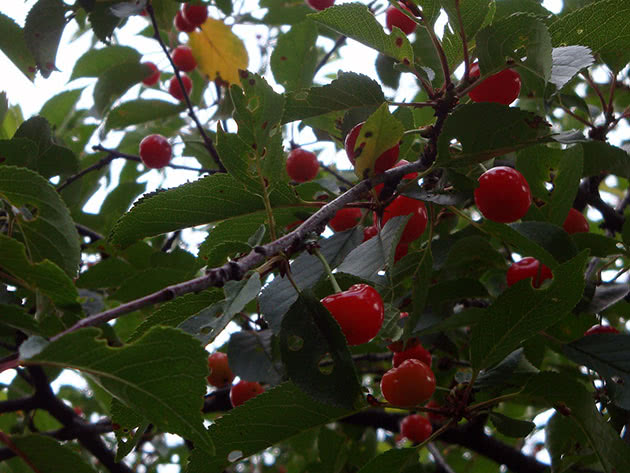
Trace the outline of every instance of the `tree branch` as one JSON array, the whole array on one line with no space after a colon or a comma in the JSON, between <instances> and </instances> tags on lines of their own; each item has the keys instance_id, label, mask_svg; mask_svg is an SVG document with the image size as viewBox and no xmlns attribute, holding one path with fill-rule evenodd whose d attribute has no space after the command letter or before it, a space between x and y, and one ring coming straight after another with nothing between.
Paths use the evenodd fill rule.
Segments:
<instances>
[{"instance_id":1,"label":"tree branch","mask_svg":"<svg viewBox=\"0 0 630 473\"><path fill-rule=\"evenodd\" d=\"M333 46L325 55L320 61L315 68L314 73L315 74L327 63L330 58L339 48L343 46L346 41L347 37L343 35L338 38Z\"/></svg>"}]
</instances>

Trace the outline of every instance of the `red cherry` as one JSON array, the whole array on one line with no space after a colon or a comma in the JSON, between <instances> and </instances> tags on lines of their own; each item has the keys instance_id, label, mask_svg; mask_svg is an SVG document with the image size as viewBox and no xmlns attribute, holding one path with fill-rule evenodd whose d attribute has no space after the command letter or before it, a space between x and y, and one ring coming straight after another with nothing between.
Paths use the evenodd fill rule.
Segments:
<instances>
[{"instance_id":1,"label":"red cherry","mask_svg":"<svg viewBox=\"0 0 630 473\"><path fill-rule=\"evenodd\" d=\"M424 202L401 195L397 197L390 205L385 208L382 217L381 222L383 226L393 217L407 215L412 215L404 228L403 233L400 239L400 243L408 244L420 237L424 231L426 227L428 219L426 208Z\"/></svg>"},{"instance_id":2,"label":"red cherry","mask_svg":"<svg viewBox=\"0 0 630 473\"><path fill-rule=\"evenodd\" d=\"M575 209L571 208L563 224L563 227L566 232L570 234L585 232L589 232L589 226L588 222L582 213Z\"/></svg>"},{"instance_id":3,"label":"red cherry","mask_svg":"<svg viewBox=\"0 0 630 473\"><path fill-rule=\"evenodd\" d=\"M264 392L264 390L261 385L257 382L250 382L242 380L236 384L231 387L230 394L230 400L233 407L236 407Z\"/></svg>"},{"instance_id":4,"label":"red cherry","mask_svg":"<svg viewBox=\"0 0 630 473\"><path fill-rule=\"evenodd\" d=\"M396 262L408 254L408 244L403 243L399 243L396 247L394 257L394 262Z\"/></svg>"},{"instance_id":5,"label":"red cherry","mask_svg":"<svg viewBox=\"0 0 630 473\"><path fill-rule=\"evenodd\" d=\"M153 134L148 136L147 136L140 142L139 149L139 154L142 161L146 167L159 169L165 166L170 162L172 155L172 148L169 142L164 136L157 134Z\"/></svg>"},{"instance_id":6,"label":"red cherry","mask_svg":"<svg viewBox=\"0 0 630 473\"><path fill-rule=\"evenodd\" d=\"M599 325L595 325L587 330L584 334L585 336L589 335L605 333L619 333L619 331L615 328L611 326Z\"/></svg>"},{"instance_id":7,"label":"red cherry","mask_svg":"<svg viewBox=\"0 0 630 473\"><path fill-rule=\"evenodd\" d=\"M356 226L362 215L360 208L341 208L329 222L328 224L335 232L339 232L344 231Z\"/></svg>"},{"instance_id":8,"label":"red cherry","mask_svg":"<svg viewBox=\"0 0 630 473\"><path fill-rule=\"evenodd\" d=\"M403 176L403 179L411 180L412 179L416 179L418 175L418 173L416 172L412 172L407 174ZM406 159L402 159L391 168L394 168L399 167L405 165L410 164L409 161L405 160ZM384 186L383 182L382 184L377 184L374 188L377 194L380 194Z\"/></svg>"},{"instance_id":9,"label":"red cherry","mask_svg":"<svg viewBox=\"0 0 630 473\"><path fill-rule=\"evenodd\" d=\"M395 146L384 152L377 158L374 167L374 173L379 174L391 168L396 162L399 156L399 144L396 144ZM359 153L355 153L355 145L361 129L365 121L356 125L347 135L344 144L347 155L352 164L355 165L355 159ZM361 148L364 145L360 145Z\"/></svg>"},{"instance_id":10,"label":"red cherry","mask_svg":"<svg viewBox=\"0 0 630 473\"><path fill-rule=\"evenodd\" d=\"M181 10L177 12L177 13L174 19L174 26L178 31L183 32L189 33L195 30L195 25L191 24L183 15Z\"/></svg>"},{"instance_id":11,"label":"red cherry","mask_svg":"<svg viewBox=\"0 0 630 473\"><path fill-rule=\"evenodd\" d=\"M543 281L554 278L552 272L546 265L540 265L540 262L536 259L532 257L525 257L518 262L511 265L507 272L507 285L510 286L523 279L532 278L532 284L534 288L539 288Z\"/></svg>"},{"instance_id":12,"label":"red cherry","mask_svg":"<svg viewBox=\"0 0 630 473\"><path fill-rule=\"evenodd\" d=\"M332 6L335 2L335 0L306 0L306 3L312 8L316 10L320 11Z\"/></svg>"},{"instance_id":13,"label":"red cherry","mask_svg":"<svg viewBox=\"0 0 630 473\"><path fill-rule=\"evenodd\" d=\"M413 20L397 9L393 6L389 6L386 11L386 25L389 30L393 32L393 27L397 27L405 33L405 35L409 35L415 31L417 24ZM403 4L399 1L399 6L403 9L410 13L412 12Z\"/></svg>"},{"instance_id":14,"label":"red cherry","mask_svg":"<svg viewBox=\"0 0 630 473\"><path fill-rule=\"evenodd\" d=\"M172 54L172 58L173 62L178 69L182 71L187 72L194 70L197 66L197 63L193 55L191 48L187 46L181 45L173 50Z\"/></svg>"},{"instance_id":15,"label":"red cherry","mask_svg":"<svg viewBox=\"0 0 630 473\"><path fill-rule=\"evenodd\" d=\"M414 443L421 443L431 436L433 430L431 424L427 418L419 414L415 414L404 417L400 423L400 433Z\"/></svg>"},{"instance_id":16,"label":"red cherry","mask_svg":"<svg viewBox=\"0 0 630 473\"><path fill-rule=\"evenodd\" d=\"M345 291L327 296L320 301L328 310L338 323L347 340L349 345L359 345L368 342L377 335L383 323L384 317L384 306L380 294L371 286L364 284L355 284Z\"/></svg>"},{"instance_id":17,"label":"red cherry","mask_svg":"<svg viewBox=\"0 0 630 473\"><path fill-rule=\"evenodd\" d=\"M229 366L227 354L220 352L216 352L208 357L208 365L210 370L210 374L207 378L208 383L213 386L219 388L229 385L235 377Z\"/></svg>"},{"instance_id":18,"label":"red cherry","mask_svg":"<svg viewBox=\"0 0 630 473\"><path fill-rule=\"evenodd\" d=\"M184 101L185 99L184 93L176 77L172 77L169 83L169 93L175 98L180 101ZM189 95L192 89L192 81L186 74L182 73L180 75L185 88L186 93Z\"/></svg>"},{"instance_id":19,"label":"red cherry","mask_svg":"<svg viewBox=\"0 0 630 473\"><path fill-rule=\"evenodd\" d=\"M151 71L142 81L143 84L147 86L152 86L156 84L159 80L161 74L159 70L155 64L151 62L144 63L144 65L151 69Z\"/></svg>"},{"instance_id":20,"label":"red cherry","mask_svg":"<svg viewBox=\"0 0 630 473\"><path fill-rule=\"evenodd\" d=\"M532 200L530 189L526 180L520 172L512 168L504 166L498 166L487 171L479 177L479 185L474 192L475 203L484 217L495 222L508 223L518 220L526 214L531 204Z\"/></svg>"},{"instance_id":21,"label":"red cherry","mask_svg":"<svg viewBox=\"0 0 630 473\"><path fill-rule=\"evenodd\" d=\"M309 151L299 148L295 148L288 154L286 165L287 172L290 178L295 181L300 183L313 180L317 176L319 169L319 163L316 155Z\"/></svg>"},{"instance_id":22,"label":"red cherry","mask_svg":"<svg viewBox=\"0 0 630 473\"><path fill-rule=\"evenodd\" d=\"M400 351L394 354L393 359L393 367L398 367L405 361L409 359L415 359L420 361L430 367L432 362L432 357L430 352L423 347L420 343L416 343L403 351Z\"/></svg>"},{"instance_id":23,"label":"red cherry","mask_svg":"<svg viewBox=\"0 0 630 473\"><path fill-rule=\"evenodd\" d=\"M443 415L434 412L428 411L427 415L429 419L432 424L442 424L447 421L447 417ZM428 402L425 407L435 409L440 409L443 407L439 403L434 400Z\"/></svg>"},{"instance_id":24,"label":"red cherry","mask_svg":"<svg viewBox=\"0 0 630 473\"><path fill-rule=\"evenodd\" d=\"M83 410L80 407L76 406L72 408L76 414L80 416L83 416L84 414Z\"/></svg>"},{"instance_id":25,"label":"red cherry","mask_svg":"<svg viewBox=\"0 0 630 473\"><path fill-rule=\"evenodd\" d=\"M378 231L378 228L374 225L371 226L364 229L363 243L364 242L372 238L377 235Z\"/></svg>"},{"instance_id":26,"label":"red cherry","mask_svg":"<svg viewBox=\"0 0 630 473\"><path fill-rule=\"evenodd\" d=\"M521 82L520 75L514 69L506 69L488 77L469 92L470 99L474 102L492 102L507 105L511 104L519 95L521 87ZM470 78L476 78L480 77L480 71L478 63L474 63L470 69Z\"/></svg>"},{"instance_id":27,"label":"red cherry","mask_svg":"<svg viewBox=\"0 0 630 473\"><path fill-rule=\"evenodd\" d=\"M430 368L419 360L410 359L403 362L399 367L393 368L386 372L383 376L380 383L382 394L388 402L396 406L407 407L415 406L428 400L433 394L435 390L436 384L435 376Z\"/></svg>"},{"instance_id":28,"label":"red cherry","mask_svg":"<svg viewBox=\"0 0 630 473\"><path fill-rule=\"evenodd\" d=\"M202 25L206 20L208 16L208 10L206 5L198 4L188 3L182 6L182 13L185 19L191 24L195 27Z\"/></svg>"}]
</instances>

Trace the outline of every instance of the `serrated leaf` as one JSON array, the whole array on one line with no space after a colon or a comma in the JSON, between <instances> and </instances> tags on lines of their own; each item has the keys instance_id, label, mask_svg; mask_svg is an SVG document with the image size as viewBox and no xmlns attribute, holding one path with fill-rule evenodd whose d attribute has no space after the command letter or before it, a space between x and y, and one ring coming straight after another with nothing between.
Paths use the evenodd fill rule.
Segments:
<instances>
[{"instance_id":1,"label":"serrated leaf","mask_svg":"<svg viewBox=\"0 0 630 473\"><path fill-rule=\"evenodd\" d=\"M199 31L195 31L189 34L188 44L196 58L199 70L205 75L208 80L213 81L218 78L230 84L239 84L239 70L246 70L249 62L248 55L242 40L233 33L231 27L220 21L209 17Z\"/></svg>"},{"instance_id":2,"label":"serrated leaf","mask_svg":"<svg viewBox=\"0 0 630 473\"><path fill-rule=\"evenodd\" d=\"M48 259L66 271L68 275L73 277L77 274L80 255L79 237L68 209L56 191L43 177L28 169L11 166L0 166L0 197L16 209L28 208L29 216L24 211L14 216L14 229L28 249L31 261L35 263Z\"/></svg>"},{"instance_id":3,"label":"serrated leaf","mask_svg":"<svg viewBox=\"0 0 630 473\"><path fill-rule=\"evenodd\" d=\"M57 70L56 64L56 59L57 51L66 22L65 17L66 9L62 0L39 0L31 9L28 14L25 22L24 31L24 39L35 61L40 72L44 78L49 77L52 72Z\"/></svg>"},{"instance_id":4,"label":"serrated leaf","mask_svg":"<svg viewBox=\"0 0 630 473\"><path fill-rule=\"evenodd\" d=\"M509 437L519 438L527 436L536 426L533 422L514 419L497 412L492 412L489 417L491 421L500 433Z\"/></svg>"},{"instance_id":5,"label":"serrated leaf","mask_svg":"<svg viewBox=\"0 0 630 473\"><path fill-rule=\"evenodd\" d=\"M227 316L232 316L241 311L247 303L257 296L261 288L260 276L258 272L254 272L249 278L241 281L227 281L224 287L225 297L224 314Z\"/></svg>"},{"instance_id":6,"label":"serrated leaf","mask_svg":"<svg viewBox=\"0 0 630 473\"><path fill-rule=\"evenodd\" d=\"M18 306L14 305L0 304L0 313L3 315L0 319L0 324L20 330L28 334L39 334L38 322L29 314Z\"/></svg>"},{"instance_id":7,"label":"serrated leaf","mask_svg":"<svg viewBox=\"0 0 630 473\"><path fill-rule=\"evenodd\" d=\"M581 298L585 286L583 273L588 253L584 252L568 262L555 268L551 285L546 289L534 290L529 279L520 281L506 290L488 309L486 317L473 329L471 347L471 362L475 370L486 368L496 364L517 348L527 339L557 322L563 316L572 310Z\"/></svg>"},{"instance_id":8,"label":"serrated leaf","mask_svg":"<svg viewBox=\"0 0 630 473\"><path fill-rule=\"evenodd\" d=\"M194 338L175 329L162 327L154 327L137 341L119 348L108 347L106 339L99 338L102 331L93 328L83 329L66 335L51 343L37 355L29 359L21 360L23 364L39 364L76 369L96 378L103 387L126 405L135 409L143 416L164 431L178 434L193 441L196 448L210 454L214 453L213 443L203 425L201 413L206 386L205 378L208 374L207 353Z\"/></svg>"},{"instance_id":9,"label":"serrated leaf","mask_svg":"<svg viewBox=\"0 0 630 473\"><path fill-rule=\"evenodd\" d=\"M101 289L119 286L136 272L132 265L120 258L111 257L101 261L90 267L86 271L82 272L76 282L77 287L88 289Z\"/></svg>"},{"instance_id":10,"label":"serrated leaf","mask_svg":"<svg viewBox=\"0 0 630 473\"><path fill-rule=\"evenodd\" d=\"M617 72L621 70L630 60L630 31L627 19L630 9L630 0L602 0L590 4L580 9L561 16L549 26L554 46L580 45L589 47L594 53L599 54L607 65Z\"/></svg>"},{"instance_id":11,"label":"serrated leaf","mask_svg":"<svg viewBox=\"0 0 630 473\"><path fill-rule=\"evenodd\" d=\"M181 104L174 104L165 101L152 99L138 99L126 102L112 109L108 114L105 126L106 130L115 129L121 129L131 125L136 125L166 118L177 115L186 109L185 105Z\"/></svg>"},{"instance_id":12,"label":"serrated leaf","mask_svg":"<svg viewBox=\"0 0 630 473\"><path fill-rule=\"evenodd\" d=\"M11 61L29 80L33 81L35 76L36 69L36 63L24 39L24 34L22 28L10 18L0 12L0 49Z\"/></svg>"},{"instance_id":13,"label":"serrated leaf","mask_svg":"<svg viewBox=\"0 0 630 473\"><path fill-rule=\"evenodd\" d=\"M112 397L110 410L112 423L119 427L114 430L117 439L116 461L119 462L133 450L144 434L149 424L137 411L127 406L117 399Z\"/></svg>"},{"instance_id":14,"label":"serrated leaf","mask_svg":"<svg viewBox=\"0 0 630 473\"><path fill-rule=\"evenodd\" d=\"M553 183L554 187L549 206L549 221L561 226L565 220L576 196L583 170L583 152L581 146L574 146L562 151L561 157Z\"/></svg>"},{"instance_id":15,"label":"serrated leaf","mask_svg":"<svg viewBox=\"0 0 630 473\"><path fill-rule=\"evenodd\" d=\"M624 251L618 246L619 242L615 239L598 234L587 232L582 233L577 233L570 235L579 252L584 249L589 249L591 256L602 257L606 257L612 255L620 254Z\"/></svg>"},{"instance_id":16,"label":"serrated leaf","mask_svg":"<svg viewBox=\"0 0 630 473\"><path fill-rule=\"evenodd\" d=\"M598 175L603 172L612 174L626 178L630 178L630 157L625 150L607 143L594 141L590 141L581 144L584 154L584 161L583 176L585 177Z\"/></svg>"},{"instance_id":17,"label":"serrated leaf","mask_svg":"<svg viewBox=\"0 0 630 473\"><path fill-rule=\"evenodd\" d=\"M111 45L100 49L90 49L79 58L75 64L70 79L71 80L83 77L99 77L109 69L121 63L139 63L142 55L135 49L127 46L117 45Z\"/></svg>"},{"instance_id":18,"label":"serrated leaf","mask_svg":"<svg viewBox=\"0 0 630 473\"><path fill-rule=\"evenodd\" d=\"M119 63L109 68L100 75L94 89L94 104L96 112L101 116L108 110L114 101L120 97L135 84L139 83L148 75L151 70L147 65L139 63L135 61L128 61L123 63Z\"/></svg>"},{"instance_id":19,"label":"serrated leaf","mask_svg":"<svg viewBox=\"0 0 630 473\"><path fill-rule=\"evenodd\" d=\"M311 85L318 59L316 44L318 33L316 25L310 19L292 26L291 30L278 36L277 42L270 59L270 65L275 81L284 86L286 92L307 88Z\"/></svg>"},{"instance_id":20,"label":"serrated leaf","mask_svg":"<svg viewBox=\"0 0 630 473\"><path fill-rule=\"evenodd\" d=\"M580 70L590 66L594 63L594 59L589 48L584 46L567 46L563 47L552 48L552 69L549 81L555 85L558 90L568 83Z\"/></svg>"},{"instance_id":21,"label":"serrated leaf","mask_svg":"<svg viewBox=\"0 0 630 473\"><path fill-rule=\"evenodd\" d=\"M361 403L361 386L345 338L338 324L311 291L304 290L282 320L282 327L279 334L281 355L289 377L297 386L318 401L349 409L357 408ZM328 362L325 372L320 364L324 362Z\"/></svg>"},{"instance_id":22,"label":"serrated leaf","mask_svg":"<svg viewBox=\"0 0 630 473\"><path fill-rule=\"evenodd\" d=\"M542 118L530 112L494 103L477 103L460 106L447 118L442 132L438 140L438 157L437 164L444 167L465 166L476 163L542 142L544 137L550 133L549 124ZM451 142L455 138L462 146L462 151L456 151L451 148ZM479 120L478 116L483 116L485 120Z\"/></svg>"},{"instance_id":23,"label":"serrated leaf","mask_svg":"<svg viewBox=\"0 0 630 473\"><path fill-rule=\"evenodd\" d=\"M494 2L491 0L476 0L461 2L457 6L458 0L442 0L443 7L448 15L449 20L452 30L459 33L460 29L460 17L468 41L472 40L485 22L488 11Z\"/></svg>"},{"instance_id":24,"label":"serrated leaf","mask_svg":"<svg viewBox=\"0 0 630 473\"><path fill-rule=\"evenodd\" d=\"M242 331L231 334L228 345L227 352L229 361L229 365L233 373L242 379L274 385L279 383L282 378L282 374L281 367L274 363L272 355L272 340L273 334L271 330L266 329L261 331Z\"/></svg>"},{"instance_id":25,"label":"serrated leaf","mask_svg":"<svg viewBox=\"0 0 630 473\"><path fill-rule=\"evenodd\" d=\"M29 460L30 464L28 466L19 455L14 458L6 461L6 467L11 471L21 471L22 465L27 469L24 471L36 471L39 473L56 473L60 471L71 471L74 473L95 473L95 470L87 463L83 457L73 450L62 445L56 440L50 436L35 434L20 436L14 436L10 437L10 442L23 456ZM54 462L50 460L54 458Z\"/></svg>"},{"instance_id":26,"label":"serrated leaf","mask_svg":"<svg viewBox=\"0 0 630 473\"><path fill-rule=\"evenodd\" d=\"M404 129L402 123L391 114L387 104L383 103L367 120L363 125L356 139L354 151L355 158L354 171L358 178L361 179L372 176L374 172L374 166L378 158L386 151L398 144L403 135Z\"/></svg>"},{"instance_id":27,"label":"serrated leaf","mask_svg":"<svg viewBox=\"0 0 630 473\"><path fill-rule=\"evenodd\" d=\"M288 382L263 393L218 418L209 428L210 436L216 443L216 455L209 456L196 449L192 452L186 473L220 473L229 465L235 461L249 456L281 441L292 437L306 430L329 423L352 414L352 410L333 406L316 401L296 387L293 383ZM282 412L281 416L276 414Z\"/></svg>"},{"instance_id":28,"label":"serrated leaf","mask_svg":"<svg viewBox=\"0 0 630 473\"><path fill-rule=\"evenodd\" d=\"M38 115L44 117L52 126L59 127L67 120L73 109L83 90L81 89L76 89L62 92L49 99L42 107Z\"/></svg>"}]
</instances>

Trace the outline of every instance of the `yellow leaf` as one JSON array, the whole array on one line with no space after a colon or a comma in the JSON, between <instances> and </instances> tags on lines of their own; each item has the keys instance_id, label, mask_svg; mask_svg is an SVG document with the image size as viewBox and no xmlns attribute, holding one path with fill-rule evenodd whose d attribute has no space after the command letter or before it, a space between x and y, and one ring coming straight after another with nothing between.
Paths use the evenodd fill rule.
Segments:
<instances>
[{"instance_id":1,"label":"yellow leaf","mask_svg":"<svg viewBox=\"0 0 630 473\"><path fill-rule=\"evenodd\" d=\"M238 69L247 69L248 63L248 55L244 45L240 38L233 34L229 26L218 20L208 18L202 26L200 31L196 31L189 34L189 45L198 64L200 71L213 81L218 77L225 82L239 84Z\"/></svg>"}]
</instances>

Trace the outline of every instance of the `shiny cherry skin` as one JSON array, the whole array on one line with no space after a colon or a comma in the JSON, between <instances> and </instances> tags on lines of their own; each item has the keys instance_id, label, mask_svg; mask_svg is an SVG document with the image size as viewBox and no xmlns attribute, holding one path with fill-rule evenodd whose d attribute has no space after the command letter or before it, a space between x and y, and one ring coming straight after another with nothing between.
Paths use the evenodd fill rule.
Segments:
<instances>
[{"instance_id":1,"label":"shiny cherry skin","mask_svg":"<svg viewBox=\"0 0 630 473\"><path fill-rule=\"evenodd\" d=\"M317 176L319 169L319 163L316 155L312 152L299 148L295 148L288 155L286 163L286 169L290 178L295 181L301 183L311 181Z\"/></svg>"},{"instance_id":2,"label":"shiny cherry skin","mask_svg":"<svg viewBox=\"0 0 630 473\"><path fill-rule=\"evenodd\" d=\"M431 436L433 430L430 421L424 416L417 413L404 417L400 423L400 431L402 436L415 443L421 443Z\"/></svg>"},{"instance_id":3,"label":"shiny cherry skin","mask_svg":"<svg viewBox=\"0 0 630 473\"><path fill-rule=\"evenodd\" d=\"M241 380L236 384L231 387L230 392L230 400L233 407L236 407L255 397L264 392L264 390L261 385L257 382L252 382Z\"/></svg>"},{"instance_id":4,"label":"shiny cherry skin","mask_svg":"<svg viewBox=\"0 0 630 473\"><path fill-rule=\"evenodd\" d=\"M144 65L148 67L151 71L142 81L143 84L147 86L152 86L156 84L159 80L161 74L159 70L155 64L151 62L144 63Z\"/></svg>"},{"instance_id":5,"label":"shiny cherry skin","mask_svg":"<svg viewBox=\"0 0 630 473\"><path fill-rule=\"evenodd\" d=\"M306 0L306 3L312 8L319 11L323 10L334 5L335 1L336 0Z\"/></svg>"},{"instance_id":6,"label":"shiny cherry skin","mask_svg":"<svg viewBox=\"0 0 630 473\"><path fill-rule=\"evenodd\" d=\"M374 225L367 227L364 230L363 242L364 242L372 238L377 235L378 231L378 228Z\"/></svg>"},{"instance_id":7,"label":"shiny cherry skin","mask_svg":"<svg viewBox=\"0 0 630 473\"><path fill-rule=\"evenodd\" d=\"M518 171L510 167L500 166L491 169L482 174L478 179L479 185L474 192L475 203L484 217L495 222L508 223L517 221L527 213L532 201L530 188L524 176Z\"/></svg>"},{"instance_id":8,"label":"shiny cherry skin","mask_svg":"<svg viewBox=\"0 0 630 473\"><path fill-rule=\"evenodd\" d=\"M197 67L197 63L193 55L191 48L187 46L181 45L173 50L172 54L172 58L173 62L178 69L185 72L189 72L193 70Z\"/></svg>"},{"instance_id":9,"label":"shiny cherry skin","mask_svg":"<svg viewBox=\"0 0 630 473\"><path fill-rule=\"evenodd\" d=\"M392 218L397 216L412 215L404 229L399 243L408 244L419 238L423 233L427 225L428 216L424 202L401 195L394 199L392 203L385 208L381 220L383 227Z\"/></svg>"},{"instance_id":10,"label":"shiny cherry skin","mask_svg":"<svg viewBox=\"0 0 630 473\"><path fill-rule=\"evenodd\" d=\"M362 216L360 208L341 208L329 222L328 224L335 232L339 232L347 230L357 225Z\"/></svg>"},{"instance_id":11,"label":"shiny cherry skin","mask_svg":"<svg viewBox=\"0 0 630 473\"><path fill-rule=\"evenodd\" d=\"M586 232L589 232L589 226L588 222L582 213L575 209L571 208L563 224L563 227L566 232L570 234Z\"/></svg>"},{"instance_id":12,"label":"shiny cherry skin","mask_svg":"<svg viewBox=\"0 0 630 473\"><path fill-rule=\"evenodd\" d=\"M177 79L174 75L171 79L169 83L169 93L176 99L180 101L184 101L185 97L182 89ZM181 73L180 75L185 88L186 93L189 95L192 89L193 84L191 79L185 74Z\"/></svg>"},{"instance_id":13,"label":"shiny cherry skin","mask_svg":"<svg viewBox=\"0 0 630 473\"><path fill-rule=\"evenodd\" d=\"M384 305L380 294L373 288L366 284L355 284L345 291L327 296L320 301L336 320L345 336L349 345L359 345L368 342L377 335L384 321Z\"/></svg>"},{"instance_id":14,"label":"shiny cherry skin","mask_svg":"<svg viewBox=\"0 0 630 473\"><path fill-rule=\"evenodd\" d=\"M398 160L400 147L398 143L395 146L384 152L378 157L374 165L374 173L379 174L391 168L396 162ZM355 153L355 145L361 129L365 121L356 125L347 135L344 144L346 153L353 166L355 163L355 159L358 153Z\"/></svg>"},{"instance_id":15,"label":"shiny cherry skin","mask_svg":"<svg viewBox=\"0 0 630 473\"><path fill-rule=\"evenodd\" d=\"M398 367L405 361L409 359L415 359L420 361L430 367L432 362L432 358L431 353L427 350L419 343L416 343L404 350L394 353L393 360L393 367Z\"/></svg>"},{"instance_id":16,"label":"shiny cherry skin","mask_svg":"<svg viewBox=\"0 0 630 473\"><path fill-rule=\"evenodd\" d=\"M202 4L196 3L188 3L183 6L181 11L184 17L187 21L195 27L202 25L208 17L208 11L207 6Z\"/></svg>"},{"instance_id":17,"label":"shiny cherry skin","mask_svg":"<svg viewBox=\"0 0 630 473\"><path fill-rule=\"evenodd\" d=\"M403 179L407 180L416 179L418 175L418 173L416 172L412 172L407 174L403 176ZM405 160L406 159L402 159L391 168L394 168L399 167L405 165L410 164L409 161ZM383 183L375 185L374 187L376 194L380 194L383 188L384 188L384 184Z\"/></svg>"},{"instance_id":18,"label":"shiny cherry skin","mask_svg":"<svg viewBox=\"0 0 630 473\"><path fill-rule=\"evenodd\" d=\"M399 10L393 6L389 6L386 11L386 26L392 32L394 27L397 27L405 33L405 35L409 35L415 31L417 25L414 21ZM399 6L403 9L410 13L412 12L405 6L399 1Z\"/></svg>"},{"instance_id":19,"label":"shiny cherry skin","mask_svg":"<svg viewBox=\"0 0 630 473\"><path fill-rule=\"evenodd\" d=\"M436 387L436 382L434 374L428 366L420 361L415 359L410 359L403 362L399 367L393 368L386 372L383 376L380 384L382 393L386 400L393 405L403 407L410 407L426 402L433 394Z\"/></svg>"},{"instance_id":20,"label":"shiny cherry skin","mask_svg":"<svg viewBox=\"0 0 630 473\"><path fill-rule=\"evenodd\" d=\"M470 99L474 102L490 102L510 105L519 95L521 87L521 82L520 75L514 69L506 69L488 77L469 92ZM470 69L470 78L477 78L481 75L478 63L474 63Z\"/></svg>"},{"instance_id":21,"label":"shiny cherry skin","mask_svg":"<svg viewBox=\"0 0 630 473\"><path fill-rule=\"evenodd\" d=\"M428 411L427 416L431 423L440 425L447 421L447 417L443 415L434 412ZM427 408L440 409L444 407L434 400L430 400L426 405Z\"/></svg>"},{"instance_id":22,"label":"shiny cherry skin","mask_svg":"<svg viewBox=\"0 0 630 473\"><path fill-rule=\"evenodd\" d=\"M147 136L140 142L139 149L139 154L142 161L146 167L158 169L168 165L172 157L172 148L169 142L164 136L157 134L154 134Z\"/></svg>"},{"instance_id":23,"label":"shiny cherry skin","mask_svg":"<svg viewBox=\"0 0 630 473\"><path fill-rule=\"evenodd\" d=\"M184 16L181 10L177 12L177 13L174 19L174 26L178 31L183 32L189 33L194 31L196 27L187 20Z\"/></svg>"},{"instance_id":24,"label":"shiny cherry skin","mask_svg":"<svg viewBox=\"0 0 630 473\"><path fill-rule=\"evenodd\" d=\"M545 280L554 278L552 272L545 264L541 265L539 261L532 257L526 257L517 262L512 264L507 271L507 285L510 286L523 279L532 278L532 286L538 289ZM539 266L541 267L539 271Z\"/></svg>"},{"instance_id":25,"label":"shiny cherry skin","mask_svg":"<svg viewBox=\"0 0 630 473\"><path fill-rule=\"evenodd\" d=\"M599 325L595 325L587 330L584 334L585 336L589 335L607 333L612 333L616 334L620 332L615 328L611 326Z\"/></svg>"},{"instance_id":26,"label":"shiny cherry skin","mask_svg":"<svg viewBox=\"0 0 630 473\"><path fill-rule=\"evenodd\" d=\"M235 376L229 366L227 354L220 352L216 352L208 357L208 365L210 370L210 374L207 378L208 383L214 387L221 388L231 384Z\"/></svg>"}]
</instances>

